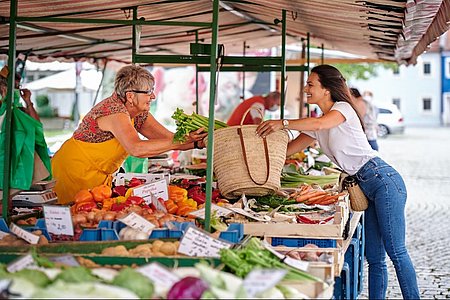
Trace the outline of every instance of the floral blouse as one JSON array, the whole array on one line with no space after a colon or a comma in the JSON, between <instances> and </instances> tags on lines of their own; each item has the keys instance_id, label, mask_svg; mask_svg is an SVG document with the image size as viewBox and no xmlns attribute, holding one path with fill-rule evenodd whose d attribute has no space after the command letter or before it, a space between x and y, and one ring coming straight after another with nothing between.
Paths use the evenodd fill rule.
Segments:
<instances>
[{"instance_id":1,"label":"floral blouse","mask_svg":"<svg viewBox=\"0 0 450 300\"><path fill-rule=\"evenodd\" d=\"M81 123L72 136L77 140L93 143L101 143L113 139L114 135L110 132L101 130L98 125L97 118L113 114L120 113L130 114L122 101L115 92L113 95L105 99L92 108L83 119ZM143 113L138 115L134 119L134 127L138 132L148 117L148 113Z\"/></svg>"}]
</instances>

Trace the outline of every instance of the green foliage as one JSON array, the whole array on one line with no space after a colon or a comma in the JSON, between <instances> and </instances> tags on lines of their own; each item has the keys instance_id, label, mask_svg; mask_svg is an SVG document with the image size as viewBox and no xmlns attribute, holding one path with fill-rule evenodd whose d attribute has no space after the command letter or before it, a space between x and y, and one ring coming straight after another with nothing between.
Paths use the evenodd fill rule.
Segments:
<instances>
[{"instance_id":1,"label":"green foliage","mask_svg":"<svg viewBox=\"0 0 450 300\"><path fill-rule=\"evenodd\" d=\"M38 107L42 107L50 105L49 104L49 99L47 95L38 95L36 98L36 103Z\"/></svg>"},{"instance_id":2,"label":"green foliage","mask_svg":"<svg viewBox=\"0 0 450 300\"><path fill-rule=\"evenodd\" d=\"M343 75L347 81L353 79L363 80L367 80L373 77L378 77L377 68L389 69L393 70L398 69L398 65L394 63L360 63L358 64L333 64L334 67L338 68Z\"/></svg>"}]
</instances>

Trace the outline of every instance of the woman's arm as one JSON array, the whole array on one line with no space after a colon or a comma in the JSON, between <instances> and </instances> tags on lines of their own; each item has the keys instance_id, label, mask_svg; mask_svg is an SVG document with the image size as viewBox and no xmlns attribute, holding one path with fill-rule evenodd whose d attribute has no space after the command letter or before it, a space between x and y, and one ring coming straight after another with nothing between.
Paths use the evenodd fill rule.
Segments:
<instances>
[{"instance_id":1,"label":"woman's arm","mask_svg":"<svg viewBox=\"0 0 450 300\"><path fill-rule=\"evenodd\" d=\"M336 127L345 121L345 117L338 110L332 110L320 117L316 118L311 118L295 119L289 120L289 129L293 130L302 131L314 131L333 128ZM263 136L263 137L275 131L283 129L282 120L270 120L266 121L259 125L256 131L258 135Z\"/></svg>"},{"instance_id":2,"label":"woman's arm","mask_svg":"<svg viewBox=\"0 0 450 300\"><path fill-rule=\"evenodd\" d=\"M33 118L38 121L40 121L39 115L38 114L34 108L33 104L31 100L31 92L27 89L20 89L20 91L19 91L22 98L24 100L26 104L25 112Z\"/></svg>"},{"instance_id":3,"label":"woman's arm","mask_svg":"<svg viewBox=\"0 0 450 300\"><path fill-rule=\"evenodd\" d=\"M188 143L182 144L175 144L172 142L173 134L158 123L154 129L146 128L144 137L145 136L151 138L151 140L141 140L128 115L123 113L118 113L96 119L100 129L104 131L110 131L130 155L138 157L151 157L165 152L171 150L181 150L192 149L194 140L205 135L195 134L191 136ZM152 131L151 135L148 131ZM148 125L143 126L147 127Z\"/></svg>"},{"instance_id":4,"label":"woman's arm","mask_svg":"<svg viewBox=\"0 0 450 300\"><path fill-rule=\"evenodd\" d=\"M302 133L295 139L288 144L287 151L287 156L289 156L298 152L304 149L308 146L313 142L314 142L314 138Z\"/></svg>"}]
</instances>

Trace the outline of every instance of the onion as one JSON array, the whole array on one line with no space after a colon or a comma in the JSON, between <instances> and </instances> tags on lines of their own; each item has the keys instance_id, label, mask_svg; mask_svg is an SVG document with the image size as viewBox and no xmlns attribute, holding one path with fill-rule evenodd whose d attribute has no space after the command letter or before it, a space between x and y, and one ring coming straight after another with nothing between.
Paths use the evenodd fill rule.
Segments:
<instances>
[{"instance_id":1,"label":"onion","mask_svg":"<svg viewBox=\"0 0 450 300\"><path fill-rule=\"evenodd\" d=\"M74 214L72 217L72 221L74 226L81 223L85 223L87 222L87 218L84 215L80 214Z\"/></svg>"},{"instance_id":2,"label":"onion","mask_svg":"<svg viewBox=\"0 0 450 300\"><path fill-rule=\"evenodd\" d=\"M95 220L95 213L94 211L90 211L89 213L88 211L87 217L86 215L88 221L92 222L93 221Z\"/></svg>"},{"instance_id":3,"label":"onion","mask_svg":"<svg viewBox=\"0 0 450 300\"><path fill-rule=\"evenodd\" d=\"M114 212L110 212L112 211L105 213L103 216L103 220L112 221L114 221L116 218L116 213Z\"/></svg>"}]
</instances>

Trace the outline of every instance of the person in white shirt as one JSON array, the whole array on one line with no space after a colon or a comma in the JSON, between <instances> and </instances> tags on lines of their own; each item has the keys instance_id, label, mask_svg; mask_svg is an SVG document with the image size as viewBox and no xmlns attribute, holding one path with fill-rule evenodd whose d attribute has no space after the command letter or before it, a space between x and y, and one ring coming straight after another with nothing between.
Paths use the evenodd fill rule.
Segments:
<instances>
[{"instance_id":1,"label":"person in white shirt","mask_svg":"<svg viewBox=\"0 0 450 300\"><path fill-rule=\"evenodd\" d=\"M385 260L387 252L394 265L404 299L420 299L415 270L405 245L405 206L407 195L406 189L403 179L395 169L380 158L378 152L371 148L364 132L362 118L357 112L345 80L339 70L329 65L319 65L312 69L305 88L308 104L317 104L323 113L322 117L290 120L271 120L261 123L255 133L263 138L276 130L289 129L300 131L300 135L288 144L287 155L291 155L303 149L316 140L325 154L344 171L355 178L368 200L369 205L365 213L366 256L369 266L369 299L385 299L388 281L387 267Z\"/></svg>"},{"instance_id":2,"label":"person in white shirt","mask_svg":"<svg viewBox=\"0 0 450 300\"><path fill-rule=\"evenodd\" d=\"M356 88L350 88L351 94L355 102L355 108L359 113L363 119L364 127L364 131L367 137L369 143L372 148L378 152L379 148L377 141L377 133L378 123L377 125L378 108L371 102L363 98L358 89Z\"/></svg>"}]
</instances>

